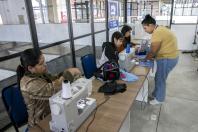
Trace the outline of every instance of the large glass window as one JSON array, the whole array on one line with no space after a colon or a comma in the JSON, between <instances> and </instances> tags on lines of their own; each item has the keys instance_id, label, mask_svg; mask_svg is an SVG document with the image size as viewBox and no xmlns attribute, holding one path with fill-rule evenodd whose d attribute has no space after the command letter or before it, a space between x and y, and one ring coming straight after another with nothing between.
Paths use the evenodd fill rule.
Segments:
<instances>
[{"instance_id":1,"label":"large glass window","mask_svg":"<svg viewBox=\"0 0 198 132\"><path fill-rule=\"evenodd\" d=\"M58 42L64 40L69 39L68 30L67 15L66 0L32 0L32 4L34 12L34 17L36 24L37 33L39 44L40 47L56 42Z\"/></svg>"},{"instance_id":2,"label":"large glass window","mask_svg":"<svg viewBox=\"0 0 198 132\"><path fill-rule=\"evenodd\" d=\"M0 0L0 58L3 58L14 54L26 49L31 48L33 47L28 23L27 14L25 5L24 0ZM16 69L20 62L19 57L17 57L12 59L1 61L0 62L0 90L1 92L4 87L11 85L16 82L16 77L14 77L16 74ZM7 125L7 124L11 122L6 112L3 104L1 98L0 99L0 109L1 113L0 120L0 129L1 129Z\"/></svg>"},{"instance_id":3,"label":"large glass window","mask_svg":"<svg viewBox=\"0 0 198 132\"><path fill-rule=\"evenodd\" d=\"M69 40L68 22L67 17L67 9L66 0L32 0L33 9L34 13L34 17L36 25L38 39L39 45L42 49L43 46L47 46L54 43L59 43L61 44L45 49L42 50L46 60L46 62L49 62L67 54L70 58L70 62L72 63L71 58L71 52L70 43L61 43ZM49 68L49 72L55 73L59 69L64 70L59 67L64 66L65 66L66 61L62 61L65 63L60 63L59 66L55 72L53 68ZM55 61L54 61L53 65L56 65Z\"/></svg>"},{"instance_id":4,"label":"large glass window","mask_svg":"<svg viewBox=\"0 0 198 132\"><path fill-rule=\"evenodd\" d=\"M29 28L28 23L26 10L24 1L22 0L4 0L0 1L0 45L0 57L8 56L14 53L16 53L20 51L19 48L23 48L24 49L32 47L32 45Z\"/></svg>"},{"instance_id":5,"label":"large glass window","mask_svg":"<svg viewBox=\"0 0 198 132\"><path fill-rule=\"evenodd\" d=\"M105 20L105 0L93 0L93 9L94 13L93 11L94 15L94 24L95 32L98 31L100 31L106 29Z\"/></svg>"},{"instance_id":6,"label":"large glass window","mask_svg":"<svg viewBox=\"0 0 198 132\"><path fill-rule=\"evenodd\" d=\"M174 12L173 23L197 23L198 9L198 1L196 0L174 0Z\"/></svg>"},{"instance_id":7,"label":"large glass window","mask_svg":"<svg viewBox=\"0 0 198 132\"><path fill-rule=\"evenodd\" d=\"M90 1L88 0L79 0L73 1L75 0L70 0L71 6L71 11L72 19L73 29L74 37L80 36L83 35L90 33L91 33L90 22Z\"/></svg>"},{"instance_id":8,"label":"large glass window","mask_svg":"<svg viewBox=\"0 0 198 132\"><path fill-rule=\"evenodd\" d=\"M72 67L72 63L70 46L70 42L67 42L59 45L44 49L42 51L44 55L45 59L47 63L48 68L48 72L55 74L62 72L65 68L67 68ZM57 68L54 68L55 67Z\"/></svg>"},{"instance_id":9,"label":"large glass window","mask_svg":"<svg viewBox=\"0 0 198 132\"><path fill-rule=\"evenodd\" d=\"M159 16L159 7L160 3L159 1L151 0L127 0L127 23L132 29L132 33L131 35L132 39L139 39L137 40L147 37L147 33L145 33L142 27L142 26L141 22L145 15L148 14L149 14L155 18L158 16Z\"/></svg>"},{"instance_id":10,"label":"large glass window","mask_svg":"<svg viewBox=\"0 0 198 132\"><path fill-rule=\"evenodd\" d=\"M90 53L93 54L93 50L91 36L86 36L88 37L82 37L84 38L77 39L74 41L75 47L75 51L76 59L75 57L76 61L76 66L82 70L80 71L84 71L82 69L81 62L80 58L85 55L90 54Z\"/></svg>"},{"instance_id":11,"label":"large glass window","mask_svg":"<svg viewBox=\"0 0 198 132\"><path fill-rule=\"evenodd\" d=\"M99 59L101 58L102 52L102 45L105 41L106 43L106 32L103 32L95 34L95 38L96 52L96 58Z\"/></svg>"},{"instance_id":12,"label":"large glass window","mask_svg":"<svg viewBox=\"0 0 198 132\"><path fill-rule=\"evenodd\" d=\"M121 0L119 2L119 26L124 24L124 2L125 1Z\"/></svg>"}]
</instances>

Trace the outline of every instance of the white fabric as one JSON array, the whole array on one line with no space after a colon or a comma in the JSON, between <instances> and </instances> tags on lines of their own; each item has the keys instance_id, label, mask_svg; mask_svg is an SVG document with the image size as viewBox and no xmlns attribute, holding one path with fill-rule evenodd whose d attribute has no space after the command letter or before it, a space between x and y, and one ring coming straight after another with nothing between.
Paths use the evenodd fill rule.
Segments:
<instances>
[{"instance_id":1,"label":"white fabric","mask_svg":"<svg viewBox=\"0 0 198 132\"><path fill-rule=\"evenodd\" d=\"M97 67L99 67L106 62L109 61L107 57L105 55L105 47L102 53L101 59L100 59L98 64Z\"/></svg>"}]
</instances>

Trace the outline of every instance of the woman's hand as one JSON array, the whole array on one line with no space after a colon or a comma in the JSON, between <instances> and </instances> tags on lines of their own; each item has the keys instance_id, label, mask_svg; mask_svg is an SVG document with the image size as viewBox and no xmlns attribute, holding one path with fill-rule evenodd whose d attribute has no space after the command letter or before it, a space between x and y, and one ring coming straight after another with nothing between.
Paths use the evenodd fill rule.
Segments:
<instances>
[{"instance_id":1,"label":"woman's hand","mask_svg":"<svg viewBox=\"0 0 198 132\"><path fill-rule=\"evenodd\" d=\"M67 71L69 71L72 75L76 75L81 74L80 70L77 68L68 68Z\"/></svg>"},{"instance_id":2,"label":"woman's hand","mask_svg":"<svg viewBox=\"0 0 198 132\"><path fill-rule=\"evenodd\" d=\"M54 87L60 87L63 81L64 81L64 77L62 76L60 76L60 78L55 80L52 82Z\"/></svg>"},{"instance_id":3,"label":"woman's hand","mask_svg":"<svg viewBox=\"0 0 198 132\"><path fill-rule=\"evenodd\" d=\"M79 78L80 76L81 78L81 73L79 69L77 68L70 68L66 69L63 73L63 76L64 80L68 80L68 81L72 82Z\"/></svg>"},{"instance_id":4,"label":"woman's hand","mask_svg":"<svg viewBox=\"0 0 198 132\"><path fill-rule=\"evenodd\" d=\"M60 82L62 83L64 81L64 77L62 76L58 79L59 81Z\"/></svg>"}]
</instances>

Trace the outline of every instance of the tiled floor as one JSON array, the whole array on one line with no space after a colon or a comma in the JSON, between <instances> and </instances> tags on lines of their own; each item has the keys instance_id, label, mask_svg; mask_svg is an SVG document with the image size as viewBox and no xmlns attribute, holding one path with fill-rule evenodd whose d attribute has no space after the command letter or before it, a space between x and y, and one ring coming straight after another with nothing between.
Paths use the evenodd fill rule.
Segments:
<instances>
[{"instance_id":1,"label":"tiled floor","mask_svg":"<svg viewBox=\"0 0 198 132\"><path fill-rule=\"evenodd\" d=\"M132 126L131 132L198 132L198 111L197 113L198 105L198 74L197 70L198 66L198 61L194 61L194 59L188 54L181 54L180 57L179 62L176 68L171 72L167 81L167 93L166 100L164 104L160 106L156 106L146 105L145 109L141 109L141 102L135 102L132 110L132 114L131 118L132 120L131 126ZM153 117L157 117L157 120L153 120ZM153 80L150 81L153 82Z\"/></svg>"}]
</instances>

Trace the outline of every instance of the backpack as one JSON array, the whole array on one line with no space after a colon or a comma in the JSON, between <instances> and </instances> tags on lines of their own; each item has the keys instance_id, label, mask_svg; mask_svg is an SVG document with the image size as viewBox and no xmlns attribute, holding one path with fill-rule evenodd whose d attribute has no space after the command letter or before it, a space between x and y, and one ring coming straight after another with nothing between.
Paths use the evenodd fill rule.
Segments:
<instances>
[{"instance_id":1,"label":"backpack","mask_svg":"<svg viewBox=\"0 0 198 132\"><path fill-rule=\"evenodd\" d=\"M94 75L96 78L101 79L104 81L111 81L118 80L120 78L120 74L119 67L118 63L117 63L114 61L108 61L106 62L99 67Z\"/></svg>"},{"instance_id":2,"label":"backpack","mask_svg":"<svg viewBox=\"0 0 198 132\"><path fill-rule=\"evenodd\" d=\"M121 85L119 82L119 84L115 81L113 82L107 82L101 86L98 90L98 92L104 93L106 95L112 95L119 92L124 93L122 92L126 91L127 87L126 84L122 83Z\"/></svg>"}]
</instances>

